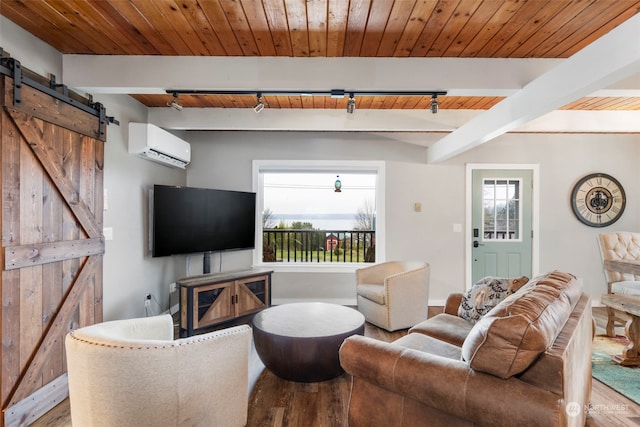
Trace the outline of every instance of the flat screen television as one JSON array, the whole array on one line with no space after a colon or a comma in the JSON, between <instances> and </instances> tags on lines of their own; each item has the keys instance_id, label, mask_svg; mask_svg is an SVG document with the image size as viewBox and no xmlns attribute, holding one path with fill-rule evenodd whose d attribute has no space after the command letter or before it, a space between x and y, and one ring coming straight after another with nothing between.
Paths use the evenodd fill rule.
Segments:
<instances>
[{"instance_id":1,"label":"flat screen television","mask_svg":"<svg viewBox=\"0 0 640 427\"><path fill-rule=\"evenodd\" d=\"M159 257L179 254L204 253L220 251L251 249L255 248L256 193L247 192L160 185L154 185L150 208L152 257Z\"/></svg>"}]
</instances>

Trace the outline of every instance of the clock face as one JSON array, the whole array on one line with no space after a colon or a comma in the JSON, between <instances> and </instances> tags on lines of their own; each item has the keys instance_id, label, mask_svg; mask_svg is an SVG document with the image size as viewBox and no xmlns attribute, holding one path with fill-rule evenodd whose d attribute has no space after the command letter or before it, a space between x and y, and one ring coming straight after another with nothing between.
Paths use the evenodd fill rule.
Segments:
<instances>
[{"instance_id":1,"label":"clock face","mask_svg":"<svg viewBox=\"0 0 640 427\"><path fill-rule=\"evenodd\" d=\"M574 214L583 223L589 226L596 227L604 227L612 224L619 219L623 212L625 207L626 201L624 189L618 181L610 175L599 173L595 173L586 176L579 180L573 189L571 199Z\"/></svg>"}]
</instances>

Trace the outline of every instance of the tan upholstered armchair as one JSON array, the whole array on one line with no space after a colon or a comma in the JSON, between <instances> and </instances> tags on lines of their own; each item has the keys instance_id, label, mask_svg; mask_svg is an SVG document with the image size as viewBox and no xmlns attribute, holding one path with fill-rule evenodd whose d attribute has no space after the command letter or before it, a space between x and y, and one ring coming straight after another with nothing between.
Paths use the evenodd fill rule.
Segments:
<instances>
[{"instance_id":1,"label":"tan upholstered armchair","mask_svg":"<svg viewBox=\"0 0 640 427\"><path fill-rule=\"evenodd\" d=\"M607 286L607 293L627 295L634 295L640 297L640 273L635 274L632 272L640 270L640 233L628 232L601 233L598 240L600 252L603 263L603 269ZM614 328L616 321L621 322L625 322L629 319L629 315L623 312L618 311L608 307L607 310L608 316L608 320L606 328L607 335L611 336L615 335ZM628 262L627 267L623 266L613 266L607 263L611 261L621 261Z\"/></svg>"},{"instance_id":2,"label":"tan upholstered armchair","mask_svg":"<svg viewBox=\"0 0 640 427\"><path fill-rule=\"evenodd\" d=\"M356 286L358 310L364 315L367 321L389 331L393 331L411 327L427 318L429 286L429 264L424 262L389 261L356 270Z\"/></svg>"},{"instance_id":3,"label":"tan upholstered armchair","mask_svg":"<svg viewBox=\"0 0 640 427\"><path fill-rule=\"evenodd\" d=\"M106 322L71 331L65 339L72 424L76 426L245 426L247 421L248 397L248 365L251 331L249 326L243 325L201 335L175 340L173 323L170 314L154 317Z\"/></svg>"}]
</instances>

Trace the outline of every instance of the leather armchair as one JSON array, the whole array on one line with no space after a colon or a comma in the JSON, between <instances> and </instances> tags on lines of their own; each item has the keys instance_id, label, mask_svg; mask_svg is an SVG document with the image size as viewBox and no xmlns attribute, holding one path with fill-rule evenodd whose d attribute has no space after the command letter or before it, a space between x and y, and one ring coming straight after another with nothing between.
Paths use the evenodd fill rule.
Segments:
<instances>
[{"instance_id":1,"label":"leather armchair","mask_svg":"<svg viewBox=\"0 0 640 427\"><path fill-rule=\"evenodd\" d=\"M414 262L390 261L363 268L356 270L356 288L358 309L365 317L367 321L389 331L409 328L422 321L427 319L429 286L429 277L430 265L425 262Z\"/></svg>"},{"instance_id":2,"label":"leather armchair","mask_svg":"<svg viewBox=\"0 0 640 427\"><path fill-rule=\"evenodd\" d=\"M251 334L251 327L244 325L173 341L174 327L171 315L106 322L71 331L65 338L71 414L73 426L212 426L246 426L248 410L248 362Z\"/></svg>"},{"instance_id":3,"label":"leather armchair","mask_svg":"<svg viewBox=\"0 0 640 427\"><path fill-rule=\"evenodd\" d=\"M603 263L603 270L607 286L607 292L611 294L633 295L640 298L640 274L636 274L622 271L618 268L614 269L605 265L606 261L624 261L637 266L640 262L640 233L628 232L616 232L612 233L603 233L598 236L598 240L600 252ZM627 313L621 312L608 307L607 310L608 319L606 329L607 336L615 336L614 327L616 322L626 323L630 318Z\"/></svg>"}]
</instances>

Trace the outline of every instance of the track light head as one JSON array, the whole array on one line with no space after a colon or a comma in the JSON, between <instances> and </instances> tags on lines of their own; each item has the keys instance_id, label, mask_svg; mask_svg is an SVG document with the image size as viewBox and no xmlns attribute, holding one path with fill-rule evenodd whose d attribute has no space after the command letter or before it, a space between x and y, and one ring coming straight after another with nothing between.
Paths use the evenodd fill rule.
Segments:
<instances>
[{"instance_id":1,"label":"track light head","mask_svg":"<svg viewBox=\"0 0 640 427\"><path fill-rule=\"evenodd\" d=\"M430 106L431 111L434 115L435 114L438 112L439 108L439 102L437 98L437 95L432 95Z\"/></svg>"},{"instance_id":2,"label":"track light head","mask_svg":"<svg viewBox=\"0 0 640 427\"><path fill-rule=\"evenodd\" d=\"M265 107L265 104L263 100L262 93L258 92L257 95L257 102L256 106L253 107L255 113L257 114L261 112Z\"/></svg>"},{"instance_id":3,"label":"track light head","mask_svg":"<svg viewBox=\"0 0 640 427\"><path fill-rule=\"evenodd\" d=\"M183 107L178 101L178 93L174 93L173 95L173 99L167 103L167 106L172 108L178 111L180 111L184 108Z\"/></svg>"},{"instance_id":4,"label":"track light head","mask_svg":"<svg viewBox=\"0 0 640 427\"><path fill-rule=\"evenodd\" d=\"M355 102L354 95L353 93L350 93L349 99L347 105L347 113L352 114L354 113L356 106Z\"/></svg>"}]
</instances>

